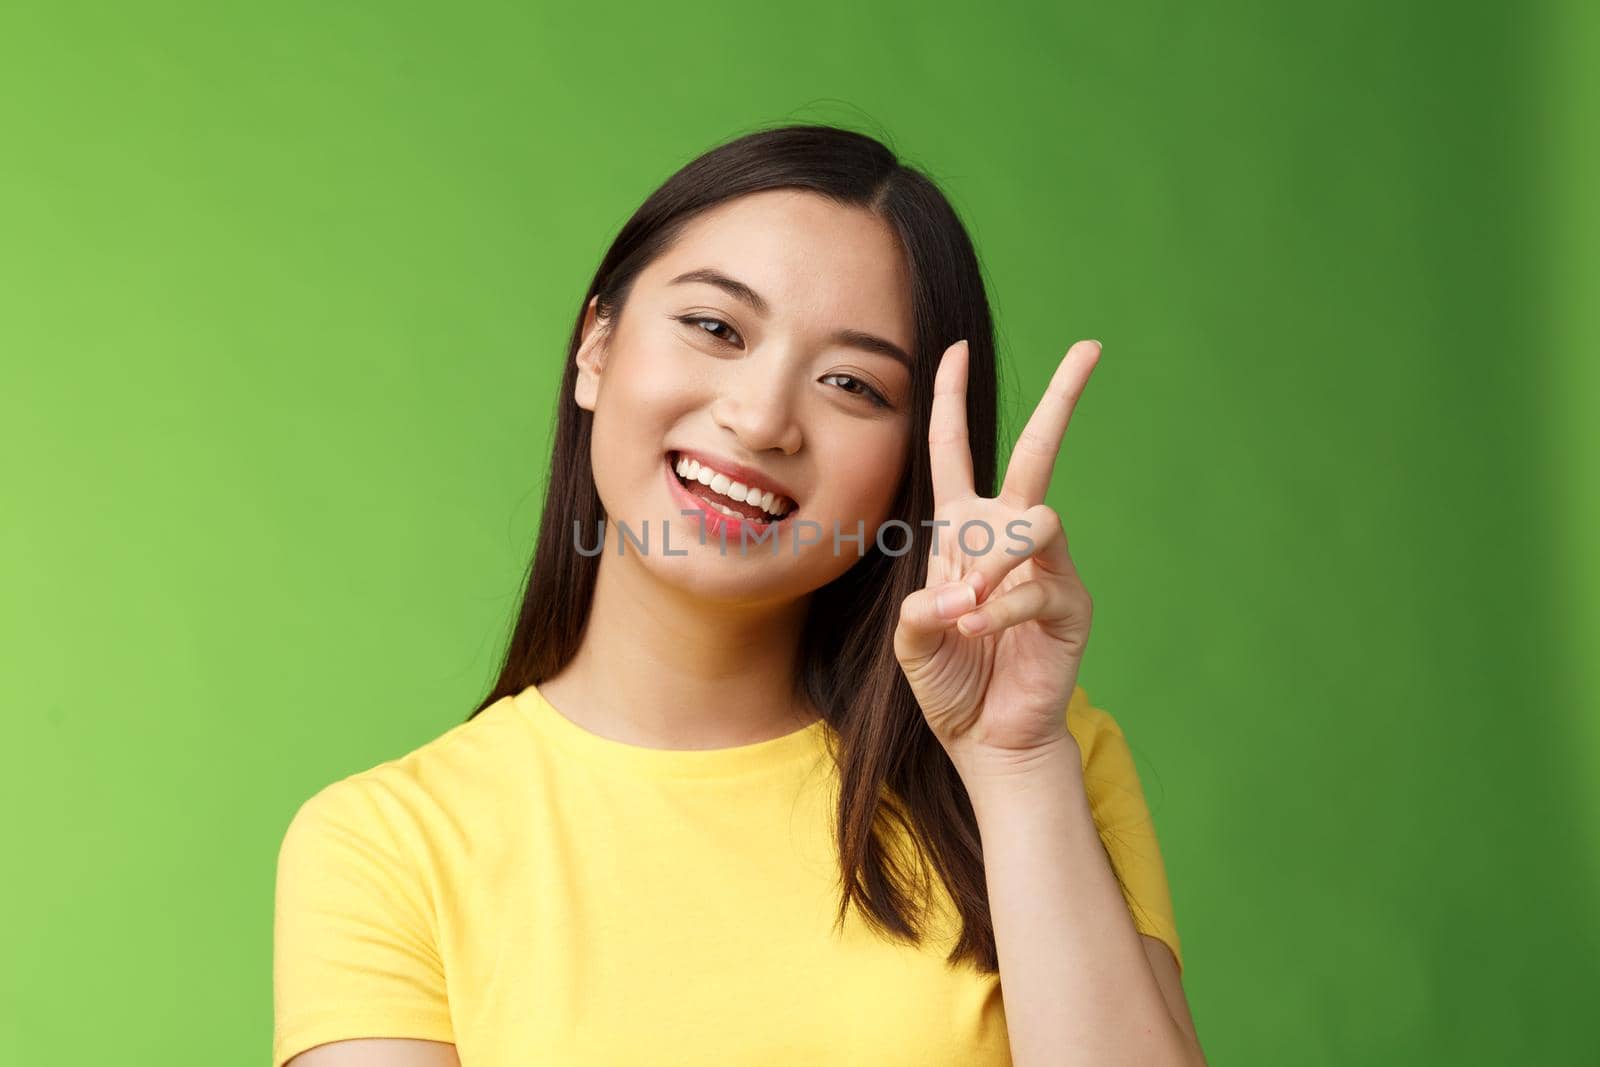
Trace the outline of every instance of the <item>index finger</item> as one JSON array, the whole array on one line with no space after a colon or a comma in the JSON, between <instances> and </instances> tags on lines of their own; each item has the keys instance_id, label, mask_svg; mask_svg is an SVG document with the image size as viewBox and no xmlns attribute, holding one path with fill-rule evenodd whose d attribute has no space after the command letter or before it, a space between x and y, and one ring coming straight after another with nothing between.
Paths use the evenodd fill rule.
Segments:
<instances>
[{"instance_id":1,"label":"index finger","mask_svg":"<svg viewBox=\"0 0 1600 1067\"><path fill-rule=\"evenodd\" d=\"M936 373L928 434L933 488L935 503L969 496L975 493L966 414L969 344L963 339L948 347L943 354Z\"/></svg>"}]
</instances>

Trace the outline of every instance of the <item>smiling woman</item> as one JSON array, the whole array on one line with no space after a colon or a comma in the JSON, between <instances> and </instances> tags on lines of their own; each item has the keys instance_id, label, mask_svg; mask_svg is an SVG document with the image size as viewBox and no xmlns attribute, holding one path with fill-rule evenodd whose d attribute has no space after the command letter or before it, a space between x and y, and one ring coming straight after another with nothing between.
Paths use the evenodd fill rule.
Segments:
<instances>
[{"instance_id":1,"label":"smiling woman","mask_svg":"<svg viewBox=\"0 0 1600 1067\"><path fill-rule=\"evenodd\" d=\"M870 531L890 517L912 439L913 319L900 244L888 224L865 208L840 204L811 191L782 188L749 193L700 210L675 241L631 279L624 306L603 304L603 291L591 296L574 362L574 402L592 416L589 458L607 520L633 530L679 526L680 540L738 538L745 530L740 518L706 510L662 491L661 458L682 451L698 460L708 488L773 486L824 531L863 524ZM651 553L615 566L629 602L649 602L656 590L691 591L705 612L751 622L768 669L743 683L759 696L769 720L717 715L705 727L710 736L730 729L735 739L780 732L797 709L813 718L803 696L781 692L796 673L796 638L807 599L859 561L852 552ZM552 700L563 697L594 724L617 721L599 702L639 706L611 682L594 694L569 691L582 669L582 651L576 669L545 683ZM713 320L714 331L684 319ZM680 713L671 716L686 733L689 724Z\"/></svg>"},{"instance_id":2,"label":"smiling woman","mask_svg":"<svg viewBox=\"0 0 1600 1067\"><path fill-rule=\"evenodd\" d=\"M277 882L274 1063L660 1063L1030 1063L1061 1055L1155 1063L1203 1063L1180 983L1181 951L1159 848L1121 727L1076 684L1089 607L1043 493L1072 407L1100 351L1074 345L1025 434L996 498L994 333L977 259L965 230L938 188L872 138L827 126L765 129L708 152L671 177L623 226L588 286L567 347L543 517L519 616L496 684L467 719L416 751L332 783L302 804L282 841ZM1031 555L965 554L938 531L1020 523L1033 531ZM728 538L765 538L814 523L825 535L778 551L726 553ZM908 531L909 550L886 552L876 534L893 523ZM604 551L582 551L581 530L603 531Z\"/></svg>"}]
</instances>

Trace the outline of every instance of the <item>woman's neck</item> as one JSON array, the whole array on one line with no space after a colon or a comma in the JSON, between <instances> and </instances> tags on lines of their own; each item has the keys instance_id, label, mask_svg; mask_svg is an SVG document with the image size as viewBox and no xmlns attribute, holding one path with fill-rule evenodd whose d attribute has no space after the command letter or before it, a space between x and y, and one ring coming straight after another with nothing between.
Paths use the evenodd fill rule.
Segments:
<instances>
[{"instance_id":1,"label":"woman's neck","mask_svg":"<svg viewBox=\"0 0 1600 1067\"><path fill-rule=\"evenodd\" d=\"M817 711L794 693L800 641L810 597L765 606L708 601L661 582L637 558L606 553L601 558L589 619L577 655L559 674L539 684L540 693L563 715L593 733L636 746L670 749L712 749L751 744L788 734L817 719Z\"/></svg>"}]
</instances>

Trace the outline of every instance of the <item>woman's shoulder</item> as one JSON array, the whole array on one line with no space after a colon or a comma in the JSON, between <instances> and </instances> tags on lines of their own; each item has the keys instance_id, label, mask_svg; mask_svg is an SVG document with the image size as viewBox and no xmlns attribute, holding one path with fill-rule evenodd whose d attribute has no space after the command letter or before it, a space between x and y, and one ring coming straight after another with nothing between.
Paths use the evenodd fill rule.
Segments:
<instances>
[{"instance_id":1,"label":"woman's shoulder","mask_svg":"<svg viewBox=\"0 0 1600 1067\"><path fill-rule=\"evenodd\" d=\"M1114 715L1095 705L1087 693L1078 686L1069 703L1067 718L1070 731L1079 744L1084 768L1084 784L1096 824L1139 931L1163 940L1171 949L1182 969L1182 949L1175 922L1170 888L1152 814L1128 738Z\"/></svg>"},{"instance_id":2,"label":"woman's shoulder","mask_svg":"<svg viewBox=\"0 0 1600 1067\"><path fill-rule=\"evenodd\" d=\"M1070 733L1078 744L1085 760L1089 758L1091 751L1106 733L1121 734L1121 728L1112 714L1096 705L1082 685L1076 685L1066 707L1066 724Z\"/></svg>"},{"instance_id":3,"label":"woman's shoulder","mask_svg":"<svg viewBox=\"0 0 1600 1067\"><path fill-rule=\"evenodd\" d=\"M301 801L291 820L291 830L313 827L398 841L410 839L414 842L460 822L479 808L491 811L502 806L502 790L515 781L519 765L526 770L527 761L517 761L518 743L524 739L513 700L507 696L403 754L387 758L327 782Z\"/></svg>"},{"instance_id":4,"label":"woman's shoulder","mask_svg":"<svg viewBox=\"0 0 1600 1067\"><path fill-rule=\"evenodd\" d=\"M1134 801L1143 805L1142 789L1131 746L1121 724L1114 714L1097 705L1082 687L1077 686L1070 700L1066 716L1067 726L1078 746L1090 798L1097 808Z\"/></svg>"}]
</instances>

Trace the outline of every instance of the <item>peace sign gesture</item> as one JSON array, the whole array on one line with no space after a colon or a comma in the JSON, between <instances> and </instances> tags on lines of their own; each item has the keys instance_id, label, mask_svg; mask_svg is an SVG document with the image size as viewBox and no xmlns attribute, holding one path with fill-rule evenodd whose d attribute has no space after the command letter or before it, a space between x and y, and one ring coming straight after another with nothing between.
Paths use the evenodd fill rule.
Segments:
<instances>
[{"instance_id":1,"label":"peace sign gesture","mask_svg":"<svg viewBox=\"0 0 1600 1067\"><path fill-rule=\"evenodd\" d=\"M935 521L926 585L905 598L894 637L895 654L934 733L960 769L981 765L1025 764L1030 756L1070 741L1064 713L1075 686L1090 627L1091 600L1071 560L1060 518L1044 501L1071 414L1101 353L1098 341L1078 341L1065 354L1012 452L999 495L989 499L975 494L966 419L968 347L964 339L946 348L937 371L929 430Z\"/></svg>"}]
</instances>

